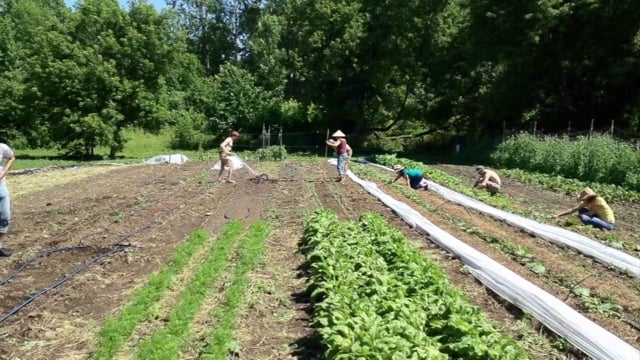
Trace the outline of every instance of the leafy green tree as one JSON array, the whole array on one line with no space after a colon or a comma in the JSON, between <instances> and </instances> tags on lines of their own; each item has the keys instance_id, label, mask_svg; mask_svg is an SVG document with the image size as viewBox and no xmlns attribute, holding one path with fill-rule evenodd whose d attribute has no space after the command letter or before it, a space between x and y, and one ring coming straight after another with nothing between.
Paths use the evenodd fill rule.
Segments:
<instances>
[{"instance_id":1,"label":"leafy green tree","mask_svg":"<svg viewBox=\"0 0 640 360\"><path fill-rule=\"evenodd\" d=\"M215 134L233 129L244 128L258 128L267 115L275 105L271 94L260 87L256 85L254 76L247 71L232 64L228 64L221 67L220 73L215 76L214 80L213 97L211 101L213 107L208 115L207 124L207 129Z\"/></svg>"},{"instance_id":2,"label":"leafy green tree","mask_svg":"<svg viewBox=\"0 0 640 360\"><path fill-rule=\"evenodd\" d=\"M116 0L102 1L88 0L78 4L69 22L71 28L66 32L51 32L44 34L43 45L33 58L31 81L34 89L32 96L40 99L45 120L50 128L53 140L72 153L91 155L95 146L109 146L112 159L123 148L125 141L121 132L128 127L137 127L150 131L158 131L166 120L168 111L164 111L167 91L164 78L169 71L176 55L172 51L172 35L170 31L170 14L158 14L152 6L144 2L133 2L128 13L121 8Z\"/></svg>"}]
</instances>

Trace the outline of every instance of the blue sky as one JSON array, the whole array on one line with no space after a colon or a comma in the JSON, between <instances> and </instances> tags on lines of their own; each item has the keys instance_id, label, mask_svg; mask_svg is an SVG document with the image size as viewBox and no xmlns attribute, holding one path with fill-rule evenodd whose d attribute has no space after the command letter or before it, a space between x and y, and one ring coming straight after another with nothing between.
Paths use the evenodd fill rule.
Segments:
<instances>
[{"instance_id":1,"label":"blue sky","mask_svg":"<svg viewBox=\"0 0 640 360\"><path fill-rule=\"evenodd\" d=\"M165 0L147 0L148 3L152 4L155 8L159 10L165 8L166 4ZM64 0L65 4L70 7L71 7L78 1L76 0ZM119 0L121 6L126 7L128 0Z\"/></svg>"}]
</instances>

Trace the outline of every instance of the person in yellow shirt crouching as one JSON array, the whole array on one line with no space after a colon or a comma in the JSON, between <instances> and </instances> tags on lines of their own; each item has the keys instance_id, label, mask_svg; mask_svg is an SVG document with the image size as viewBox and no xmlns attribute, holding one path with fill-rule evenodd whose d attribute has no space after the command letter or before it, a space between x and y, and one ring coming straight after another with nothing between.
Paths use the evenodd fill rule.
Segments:
<instances>
[{"instance_id":1,"label":"person in yellow shirt crouching","mask_svg":"<svg viewBox=\"0 0 640 360\"><path fill-rule=\"evenodd\" d=\"M553 216L555 218L561 216L568 215L577 211L583 224L592 226L602 230L613 230L615 227L615 218L612 210L604 199L591 189L587 187L580 191L578 198L579 204L563 212L557 214Z\"/></svg>"}]
</instances>

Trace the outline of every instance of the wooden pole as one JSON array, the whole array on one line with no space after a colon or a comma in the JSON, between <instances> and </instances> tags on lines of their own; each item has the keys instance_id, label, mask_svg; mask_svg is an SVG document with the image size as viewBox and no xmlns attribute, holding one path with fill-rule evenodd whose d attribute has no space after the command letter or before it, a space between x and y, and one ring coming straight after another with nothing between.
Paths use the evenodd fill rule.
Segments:
<instances>
[{"instance_id":1,"label":"wooden pole","mask_svg":"<svg viewBox=\"0 0 640 360\"><path fill-rule=\"evenodd\" d=\"M611 137L613 137L614 131L614 121L612 118L610 133L611 133Z\"/></svg>"},{"instance_id":2,"label":"wooden pole","mask_svg":"<svg viewBox=\"0 0 640 360\"><path fill-rule=\"evenodd\" d=\"M591 122L589 136L590 137L592 136L594 125L594 120L592 117Z\"/></svg>"},{"instance_id":3,"label":"wooden pole","mask_svg":"<svg viewBox=\"0 0 640 360\"><path fill-rule=\"evenodd\" d=\"M533 135L536 136L537 126L537 121L534 121L533 131Z\"/></svg>"},{"instance_id":4,"label":"wooden pole","mask_svg":"<svg viewBox=\"0 0 640 360\"><path fill-rule=\"evenodd\" d=\"M324 170L323 175L323 179L326 180L326 172L327 164L326 166L328 159L327 160L328 155L328 145L326 144L326 140L330 139L329 138L330 131L331 130L327 129L325 141L325 156L324 161L323 168Z\"/></svg>"}]
</instances>

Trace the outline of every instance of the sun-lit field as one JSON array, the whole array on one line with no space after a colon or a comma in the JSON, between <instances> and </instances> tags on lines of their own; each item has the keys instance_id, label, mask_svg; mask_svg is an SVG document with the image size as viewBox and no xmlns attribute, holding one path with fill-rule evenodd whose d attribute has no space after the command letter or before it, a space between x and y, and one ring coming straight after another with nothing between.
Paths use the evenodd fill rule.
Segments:
<instances>
[{"instance_id":1,"label":"sun-lit field","mask_svg":"<svg viewBox=\"0 0 640 360\"><path fill-rule=\"evenodd\" d=\"M16 255L0 262L2 295L1 354L9 358L52 359L156 359L235 358L248 359L318 358L359 353L368 346L381 352L418 349L433 358L452 356L474 358L469 351L479 351L486 335L495 341L483 358L581 359L586 356L568 342L546 330L531 315L508 303L476 281L460 260L435 246L429 238L410 229L389 209L352 181L333 183L335 168L325 163L325 159L296 157L279 162L251 162L252 167L269 175L269 181L256 183L245 169L238 172L238 184L217 183L209 162L191 162L184 165L104 166L12 176L14 219L9 243ZM413 207L439 227L553 295L637 349L640 306L638 279L476 212L448 202L431 192L413 191L400 184L385 185L390 176L386 171L355 163L350 166L357 176L378 183L382 190ZM432 180L523 215L546 221L540 214L547 205L562 208L571 198L539 186L508 179L504 194L489 199L481 192L469 190L473 168L442 165L428 168ZM607 235L570 223L558 224L608 244L621 243L623 251L638 257L638 211L633 210L620 217L619 231ZM460 322L457 335L442 336L441 331L453 321L458 310L477 315L460 317L482 332L468 332ZM440 305L429 303L433 286L448 290ZM354 314L348 304L365 305L373 319ZM432 328L414 327L418 314L431 319ZM390 230L394 235L393 256L386 237L373 237ZM636 203L615 202L614 209L639 209ZM362 289L351 293L354 302L344 303L340 291ZM418 291L404 301L398 298L407 286ZM369 332L379 315L380 334ZM393 262L412 264L411 269L394 268ZM440 311L453 301L457 310ZM310 216L318 209L325 209L323 215ZM311 228L323 229L312 237ZM382 284L369 283L378 276ZM373 341L380 335L388 342ZM402 317L405 311L416 316Z\"/></svg>"}]
</instances>

